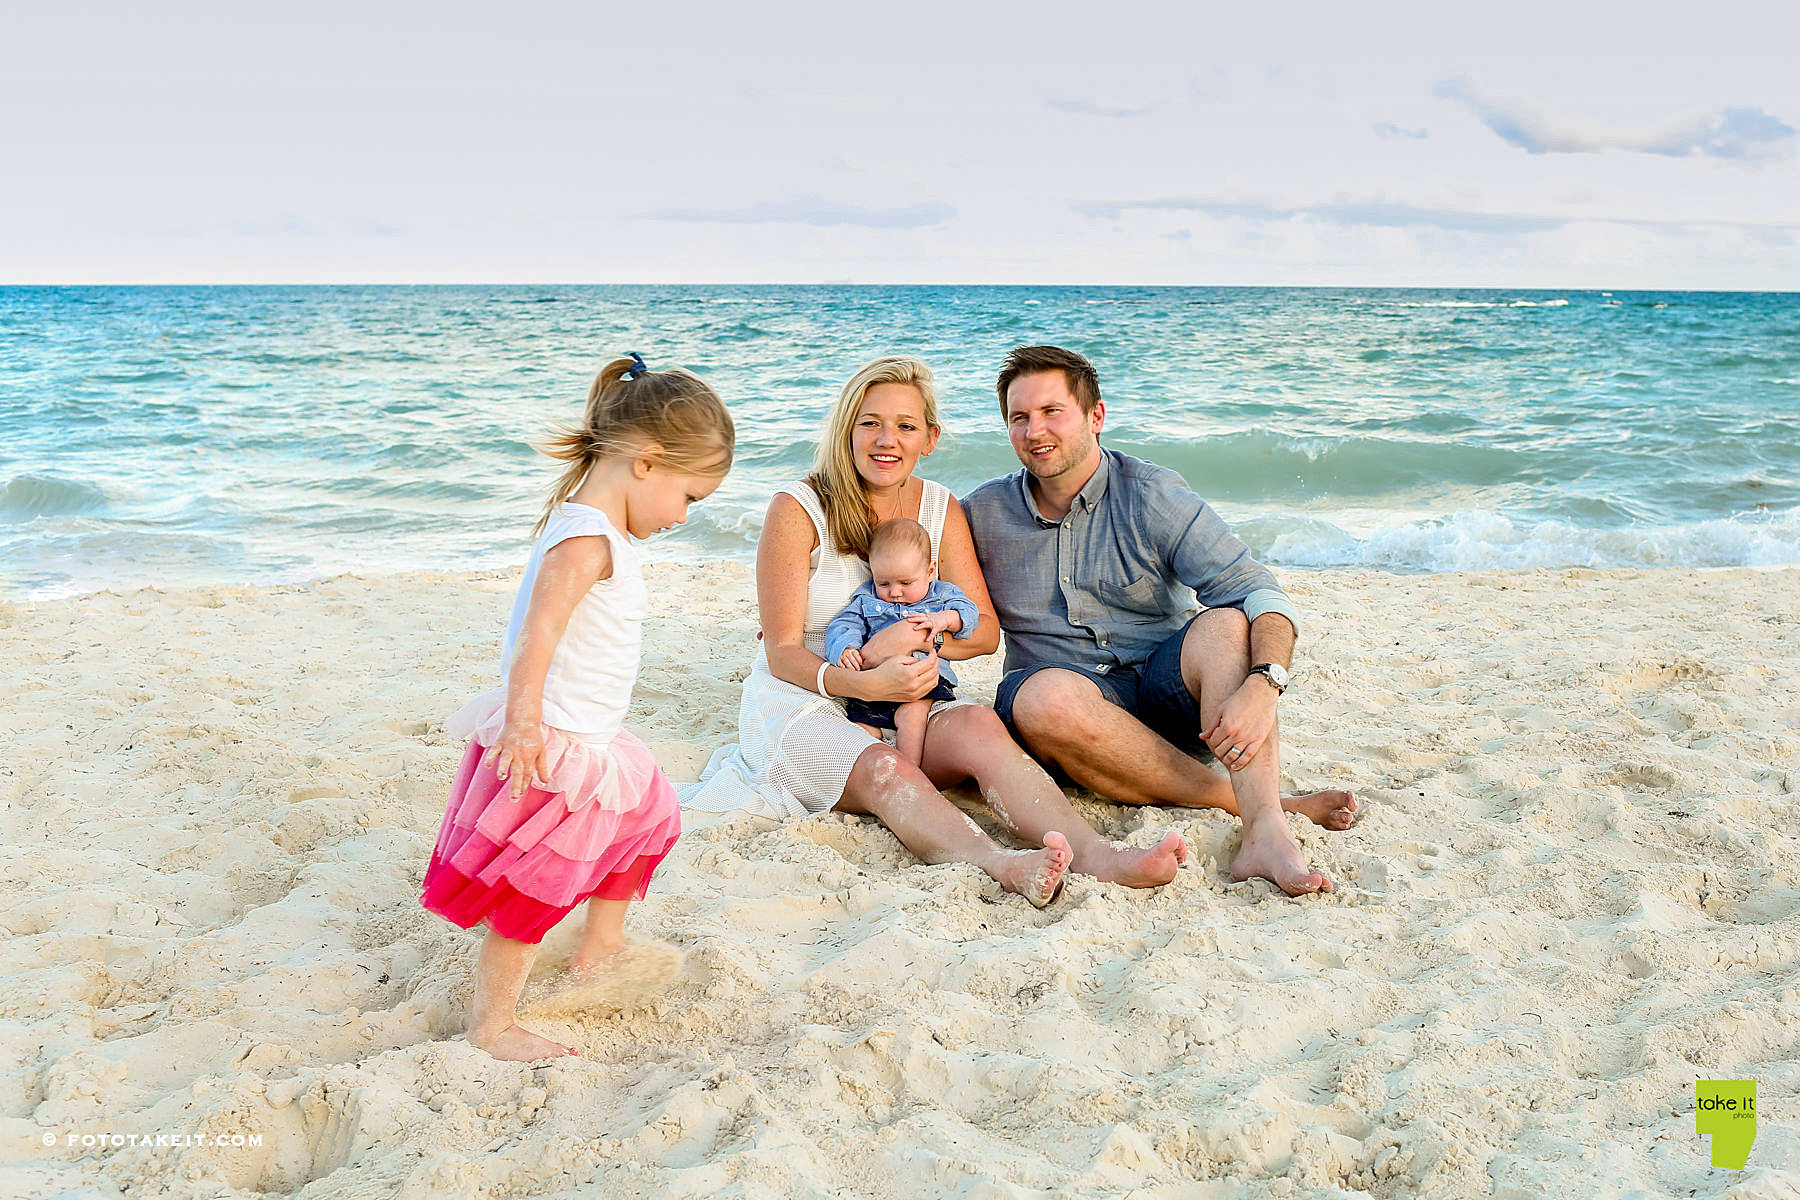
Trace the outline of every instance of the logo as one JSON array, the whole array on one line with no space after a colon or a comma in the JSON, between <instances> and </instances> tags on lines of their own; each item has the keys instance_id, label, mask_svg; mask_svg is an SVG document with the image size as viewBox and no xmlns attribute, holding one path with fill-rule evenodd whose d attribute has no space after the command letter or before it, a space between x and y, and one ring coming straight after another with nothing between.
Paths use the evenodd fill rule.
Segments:
<instances>
[{"instance_id":1,"label":"logo","mask_svg":"<svg viewBox=\"0 0 1800 1200\"><path fill-rule=\"evenodd\" d=\"M1756 1080L1696 1080L1696 1133L1711 1136L1711 1165L1716 1168L1744 1170L1756 1132Z\"/></svg>"}]
</instances>

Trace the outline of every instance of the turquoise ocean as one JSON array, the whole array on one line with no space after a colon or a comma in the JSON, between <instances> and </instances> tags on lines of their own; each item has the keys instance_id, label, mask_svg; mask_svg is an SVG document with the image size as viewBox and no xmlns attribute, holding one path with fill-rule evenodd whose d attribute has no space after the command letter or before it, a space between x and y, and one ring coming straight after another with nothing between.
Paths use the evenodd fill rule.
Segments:
<instances>
[{"instance_id":1,"label":"turquoise ocean","mask_svg":"<svg viewBox=\"0 0 1800 1200\"><path fill-rule=\"evenodd\" d=\"M923 471L959 492L1014 468L991 385L1002 355L1015 344L1048 341L1080 349L1098 364L1108 405L1107 444L1178 469L1273 566L1430 572L1532 567L1770 566L1800 562L1800 295L1541 291L1021 287L484 287L0 288L0 594L19 600L142 586L296 581L330 574L509 568L520 563L552 466L531 447L552 423L576 418L591 374L608 356L639 349L654 367L683 364L715 383L738 418L740 457L731 478L681 529L648 544L653 557L748 557L771 490L806 471L824 414L842 381L868 357L901 352L925 358L941 379L947 435Z\"/></svg>"}]
</instances>

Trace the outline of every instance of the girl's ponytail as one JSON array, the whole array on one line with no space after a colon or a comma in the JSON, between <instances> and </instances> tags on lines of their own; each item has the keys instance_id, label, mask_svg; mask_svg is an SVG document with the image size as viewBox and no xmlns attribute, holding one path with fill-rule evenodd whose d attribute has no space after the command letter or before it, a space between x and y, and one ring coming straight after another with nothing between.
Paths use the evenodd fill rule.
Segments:
<instances>
[{"instance_id":1,"label":"girl's ponytail","mask_svg":"<svg viewBox=\"0 0 1800 1200\"><path fill-rule=\"evenodd\" d=\"M538 448L545 454L568 464L557 478L533 534L541 533L553 511L577 491L592 468L603 459L644 454L653 445L661 449L651 453L657 464L695 475L723 476L729 469L734 452L735 430L730 415L713 389L692 373L679 368L658 372L647 371L639 355L608 361L591 382L581 425L558 427Z\"/></svg>"}]
</instances>

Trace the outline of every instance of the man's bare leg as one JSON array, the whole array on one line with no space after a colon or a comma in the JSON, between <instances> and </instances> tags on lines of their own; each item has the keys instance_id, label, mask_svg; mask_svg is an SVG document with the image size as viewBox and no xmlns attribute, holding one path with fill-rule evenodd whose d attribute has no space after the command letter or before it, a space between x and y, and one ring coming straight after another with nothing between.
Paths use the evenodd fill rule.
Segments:
<instances>
[{"instance_id":1,"label":"man's bare leg","mask_svg":"<svg viewBox=\"0 0 1800 1200\"><path fill-rule=\"evenodd\" d=\"M896 749L901 757L915 766L921 763L925 741L927 721L933 704L929 699L898 703L895 711Z\"/></svg>"},{"instance_id":2,"label":"man's bare leg","mask_svg":"<svg viewBox=\"0 0 1800 1200\"><path fill-rule=\"evenodd\" d=\"M1237 799L1228 778L1187 755L1106 699L1092 681L1076 672L1050 669L1034 673L1016 693L1012 721L1032 753L1086 788L1123 804L1214 808L1240 816ZM1354 823L1357 804L1350 792L1332 790L1281 798L1281 806L1331 830L1342 830Z\"/></svg>"},{"instance_id":3,"label":"man's bare leg","mask_svg":"<svg viewBox=\"0 0 1800 1200\"><path fill-rule=\"evenodd\" d=\"M1311 870L1284 818L1279 795L1279 719L1250 763L1231 773L1230 781L1244 829L1242 844L1230 870L1235 880L1265 877L1291 895L1333 890L1329 878ZM1192 621L1182 644L1181 664L1184 683L1200 709L1201 729L1212 729L1228 699L1247 681L1250 665L1249 622L1240 611L1214 608Z\"/></svg>"},{"instance_id":4,"label":"man's bare leg","mask_svg":"<svg viewBox=\"0 0 1800 1200\"><path fill-rule=\"evenodd\" d=\"M1069 843L1060 831L1046 832L1041 851L1007 851L998 846L932 785L918 767L903 761L892 747L872 745L859 756L835 810L872 815L882 821L916 857L927 863L962 861L978 866L1005 887L1041 907L1054 897L1072 857Z\"/></svg>"},{"instance_id":5,"label":"man's bare leg","mask_svg":"<svg viewBox=\"0 0 1800 1200\"><path fill-rule=\"evenodd\" d=\"M932 720L923 767L934 784L948 787L973 778L992 812L1008 830L1024 841L1042 845L1054 830L1066 836L1074 851L1073 871L1135 887L1156 887L1171 881L1188 853L1180 834L1171 833L1149 848L1119 848L1088 825L1042 768L1019 748L991 708L968 705L943 710Z\"/></svg>"}]
</instances>

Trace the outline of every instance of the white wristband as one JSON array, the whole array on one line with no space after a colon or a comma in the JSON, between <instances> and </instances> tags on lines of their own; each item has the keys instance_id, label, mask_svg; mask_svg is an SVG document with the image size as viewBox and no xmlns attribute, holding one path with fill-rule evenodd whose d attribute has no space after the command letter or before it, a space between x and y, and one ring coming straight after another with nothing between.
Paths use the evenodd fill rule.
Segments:
<instances>
[{"instance_id":1,"label":"white wristband","mask_svg":"<svg viewBox=\"0 0 1800 1200\"><path fill-rule=\"evenodd\" d=\"M821 697L832 698L825 688L825 675L830 666L829 662L822 661L817 676L815 689Z\"/></svg>"}]
</instances>

